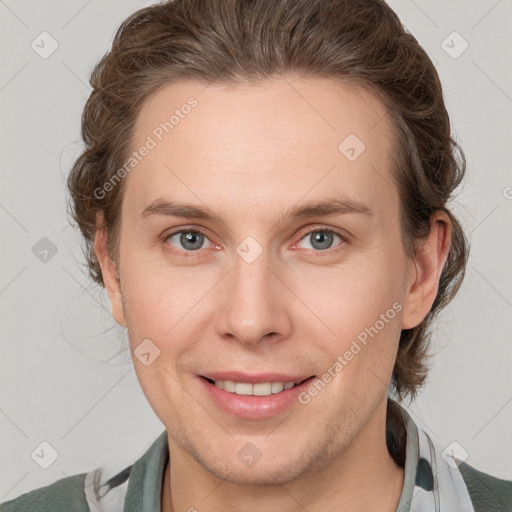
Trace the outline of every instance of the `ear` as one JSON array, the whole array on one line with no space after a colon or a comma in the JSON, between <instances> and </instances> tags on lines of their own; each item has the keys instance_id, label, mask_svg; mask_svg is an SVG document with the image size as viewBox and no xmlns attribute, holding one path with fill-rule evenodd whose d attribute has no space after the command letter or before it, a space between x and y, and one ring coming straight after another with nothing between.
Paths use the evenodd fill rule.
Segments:
<instances>
[{"instance_id":1,"label":"ear","mask_svg":"<svg viewBox=\"0 0 512 512\"><path fill-rule=\"evenodd\" d=\"M97 258L101 268L104 284L110 300L113 318L121 325L127 326L122 301L122 297L120 285L120 281L117 276L117 268L110 258L107 248L107 233L104 221L103 212L98 212L96 218L96 230L95 234L94 247Z\"/></svg>"},{"instance_id":2,"label":"ear","mask_svg":"<svg viewBox=\"0 0 512 512\"><path fill-rule=\"evenodd\" d=\"M426 238L417 242L415 255L410 264L405 298L403 307L402 324L402 329L412 329L421 323L430 310L437 294L440 277L449 252L451 239L451 223L446 211L437 211L432 214L430 224L430 233Z\"/></svg>"}]
</instances>

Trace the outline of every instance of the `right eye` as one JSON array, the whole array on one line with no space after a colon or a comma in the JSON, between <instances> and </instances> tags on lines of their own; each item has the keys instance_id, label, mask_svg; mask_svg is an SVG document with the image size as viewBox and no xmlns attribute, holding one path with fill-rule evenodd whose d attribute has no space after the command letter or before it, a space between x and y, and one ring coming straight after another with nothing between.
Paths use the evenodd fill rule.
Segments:
<instances>
[{"instance_id":1,"label":"right eye","mask_svg":"<svg viewBox=\"0 0 512 512\"><path fill-rule=\"evenodd\" d=\"M186 252L192 252L197 251L203 248L203 242L208 241L211 245L211 243L204 233L197 230L187 229L174 232L165 237L165 242L169 242L173 247Z\"/></svg>"}]
</instances>

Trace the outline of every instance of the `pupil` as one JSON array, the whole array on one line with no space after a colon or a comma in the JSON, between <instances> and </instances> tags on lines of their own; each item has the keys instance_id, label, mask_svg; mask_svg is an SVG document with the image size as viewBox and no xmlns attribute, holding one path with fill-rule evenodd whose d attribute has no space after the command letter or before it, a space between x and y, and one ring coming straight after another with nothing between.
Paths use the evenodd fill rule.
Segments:
<instances>
[{"instance_id":1,"label":"pupil","mask_svg":"<svg viewBox=\"0 0 512 512\"><path fill-rule=\"evenodd\" d=\"M200 249L202 240L201 239L201 234L199 233L189 232L181 235L181 239L180 241L184 247L194 250ZM188 245L186 244L190 244L193 246Z\"/></svg>"},{"instance_id":2,"label":"pupil","mask_svg":"<svg viewBox=\"0 0 512 512\"><path fill-rule=\"evenodd\" d=\"M330 233L326 235L325 232L315 232L317 233L313 233L313 237L314 241L313 246L318 249L322 250L327 249L331 245L332 241L333 234L331 233ZM319 244L319 247L315 247L314 243L317 243Z\"/></svg>"}]
</instances>

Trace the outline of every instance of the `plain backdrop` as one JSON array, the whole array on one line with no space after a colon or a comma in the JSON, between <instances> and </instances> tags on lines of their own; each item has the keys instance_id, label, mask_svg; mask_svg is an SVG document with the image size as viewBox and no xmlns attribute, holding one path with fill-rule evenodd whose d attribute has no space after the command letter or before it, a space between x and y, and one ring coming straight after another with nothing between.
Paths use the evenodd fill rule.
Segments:
<instances>
[{"instance_id":1,"label":"plain backdrop","mask_svg":"<svg viewBox=\"0 0 512 512\"><path fill-rule=\"evenodd\" d=\"M81 147L79 138L80 114L90 91L88 78L93 66L108 49L116 29L128 14L152 2L132 0L84 0L56 1L0 0L1 63L0 68L1 144L0 226L2 235L0 275L1 336L0 449L0 502L72 474L91 470L109 461L134 462L164 428L143 396L130 363L103 362L125 345L123 330L114 326L104 292L92 286L82 268L81 238L66 220L65 178ZM459 296L440 317L433 337L436 354L428 383L414 404L408 408L416 422L444 447L456 440L468 453L467 463L501 478L512 478L512 274L510 260L512 249L512 176L511 169L512 81L511 0L393 0L389 3L426 49L440 73L455 136L462 145L468 160L467 181L453 206L471 236L472 248L466 279ZM47 442L59 456L47 470L39 466L30 455L47 446L40 443ZM57 44L56 50L45 59L40 55Z\"/></svg>"}]
</instances>

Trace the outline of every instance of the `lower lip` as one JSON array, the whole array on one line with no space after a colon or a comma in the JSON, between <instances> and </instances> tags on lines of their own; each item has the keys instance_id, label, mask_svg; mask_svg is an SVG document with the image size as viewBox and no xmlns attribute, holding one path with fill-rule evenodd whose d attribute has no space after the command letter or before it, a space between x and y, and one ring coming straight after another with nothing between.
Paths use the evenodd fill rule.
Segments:
<instances>
[{"instance_id":1,"label":"lower lip","mask_svg":"<svg viewBox=\"0 0 512 512\"><path fill-rule=\"evenodd\" d=\"M291 407L294 403L298 403L298 396L303 390L309 386L311 382L316 377L312 376L300 384L290 389L277 393L265 396L241 395L220 389L203 377L199 377L201 384L215 404L223 410L238 417L248 419L262 419L271 417L283 412Z\"/></svg>"}]
</instances>

